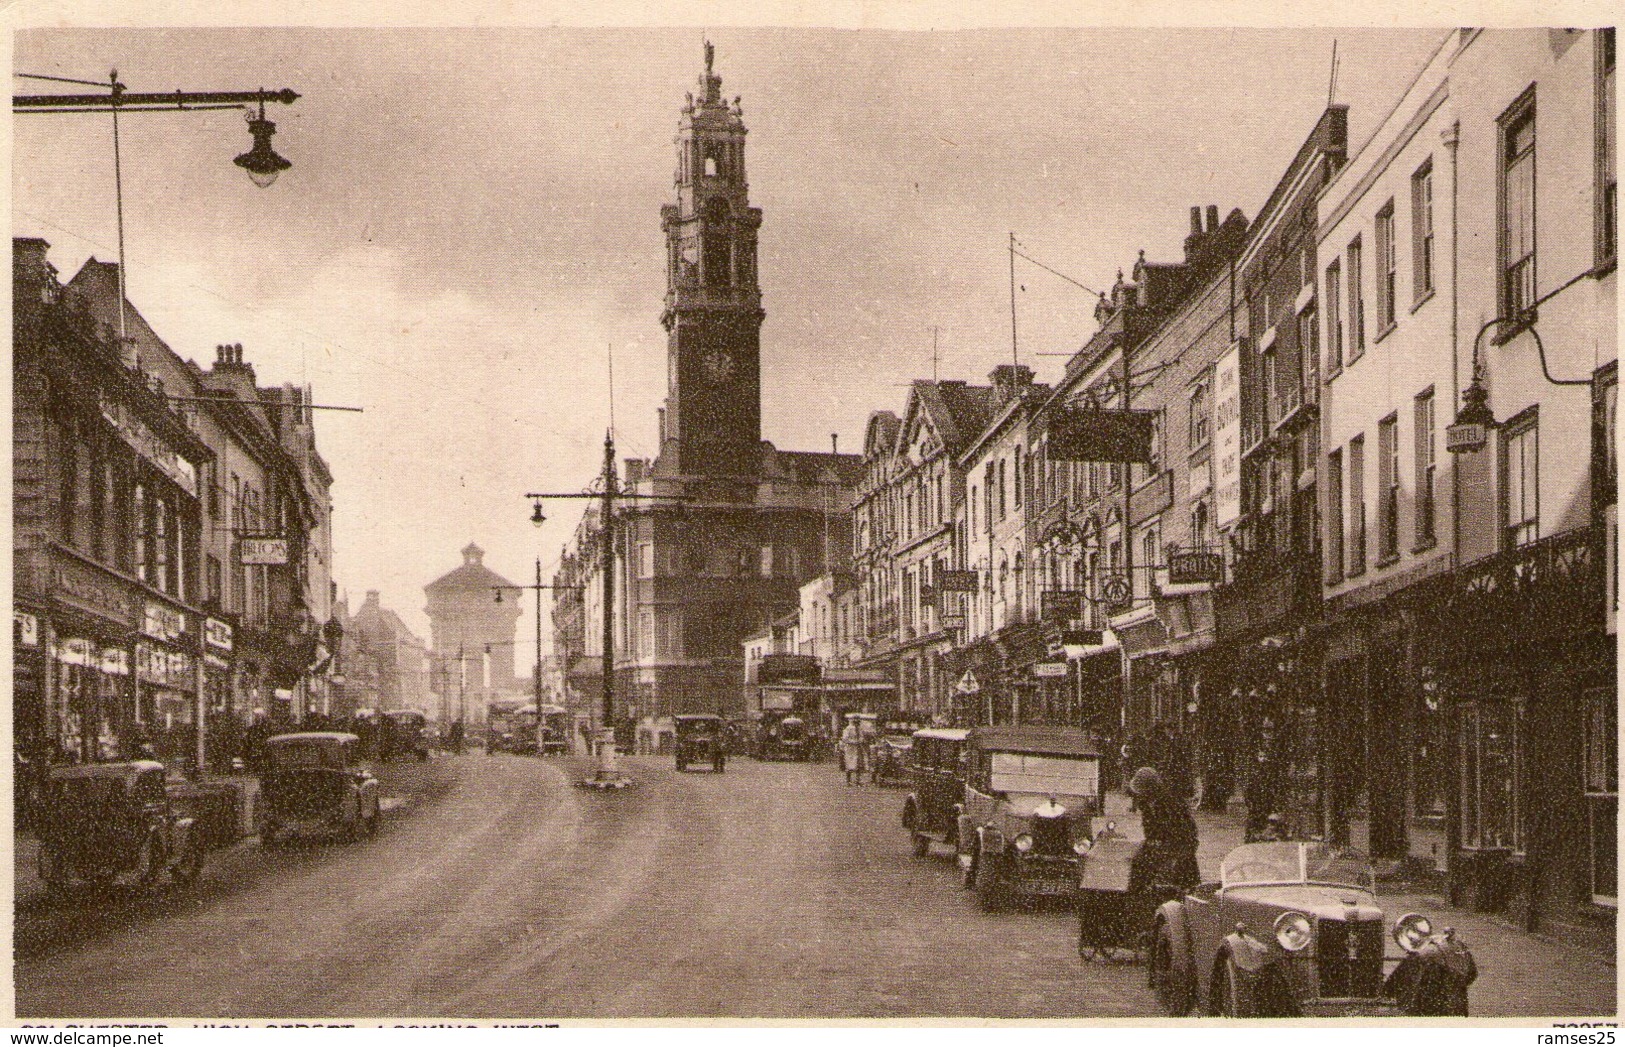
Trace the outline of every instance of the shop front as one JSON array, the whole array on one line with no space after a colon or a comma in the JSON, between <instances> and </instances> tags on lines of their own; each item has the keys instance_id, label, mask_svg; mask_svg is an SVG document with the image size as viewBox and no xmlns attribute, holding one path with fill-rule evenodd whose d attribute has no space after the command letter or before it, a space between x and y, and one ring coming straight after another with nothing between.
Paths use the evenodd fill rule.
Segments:
<instances>
[{"instance_id":1,"label":"shop front","mask_svg":"<svg viewBox=\"0 0 1625 1047\"><path fill-rule=\"evenodd\" d=\"M196 647L199 641L195 623L201 620L178 607L149 597L144 606L140 634L135 646L136 724L142 739L171 768L197 769L199 748L199 712L203 704L203 674Z\"/></svg>"}]
</instances>

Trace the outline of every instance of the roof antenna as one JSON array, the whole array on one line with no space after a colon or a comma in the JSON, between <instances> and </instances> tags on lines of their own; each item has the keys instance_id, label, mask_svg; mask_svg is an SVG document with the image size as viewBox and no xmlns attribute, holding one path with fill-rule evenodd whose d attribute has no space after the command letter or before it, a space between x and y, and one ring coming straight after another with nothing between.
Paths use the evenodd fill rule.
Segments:
<instances>
[{"instance_id":1,"label":"roof antenna","mask_svg":"<svg viewBox=\"0 0 1625 1047\"><path fill-rule=\"evenodd\" d=\"M608 360L608 397L609 419L609 429L612 434L615 428L615 406L614 395L615 391L613 369L613 342L611 339L606 345Z\"/></svg>"},{"instance_id":2,"label":"roof antenna","mask_svg":"<svg viewBox=\"0 0 1625 1047\"><path fill-rule=\"evenodd\" d=\"M1338 70L1337 38L1334 38L1331 59L1327 106L1329 108L1334 104Z\"/></svg>"},{"instance_id":3,"label":"roof antenna","mask_svg":"<svg viewBox=\"0 0 1625 1047\"><path fill-rule=\"evenodd\" d=\"M933 385L938 382L938 365L939 361L938 338L940 328L934 324L931 329L933 333L932 376Z\"/></svg>"}]
</instances>

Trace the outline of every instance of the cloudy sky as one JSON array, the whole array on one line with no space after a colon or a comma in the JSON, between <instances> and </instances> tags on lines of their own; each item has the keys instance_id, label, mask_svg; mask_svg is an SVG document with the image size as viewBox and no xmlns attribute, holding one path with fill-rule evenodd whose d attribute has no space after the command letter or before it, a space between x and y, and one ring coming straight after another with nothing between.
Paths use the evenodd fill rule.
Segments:
<instances>
[{"instance_id":1,"label":"cloudy sky","mask_svg":"<svg viewBox=\"0 0 1625 1047\"><path fill-rule=\"evenodd\" d=\"M473 539L499 573L528 582L537 556L549 576L580 509L556 503L544 529L530 527L525 490L578 490L593 476L609 416L609 359L613 353L615 425L622 456L651 456L664 383L662 204L671 198L677 113L703 65L701 29L29 29L15 36L15 71L98 80L114 67L131 91L294 88L303 98L275 112L278 148L294 165L272 189L259 190L229 161L249 143L238 112L132 115L121 122L130 299L175 350L207 366L219 342L242 342L263 383L310 382L319 403L361 406L365 413L321 415L318 441L335 474L336 578L355 604L371 588L426 637L422 585L458 564L458 549ZM1362 142L1442 36L1440 30L993 30L912 31L712 28L725 96L743 96L752 202L762 208L764 435L782 449L857 449L870 411L901 408L908 379L932 375L932 327L939 328L939 376L977 380L1011 357L1008 234L1034 256L1091 288L1106 288L1137 257L1177 261L1192 204L1240 207L1251 219L1326 104L1333 40L1340 59L1335 99L1350 105L1351 141ZM117 257L110 122L103 114L14 119L13 233L47 238L65 278L90 257ZM1049 380L1093 330L1091 297L1018 259L1018 357ZM19 93L46 93L53 86L15 79Z\"/></svg>"}]
</instances>

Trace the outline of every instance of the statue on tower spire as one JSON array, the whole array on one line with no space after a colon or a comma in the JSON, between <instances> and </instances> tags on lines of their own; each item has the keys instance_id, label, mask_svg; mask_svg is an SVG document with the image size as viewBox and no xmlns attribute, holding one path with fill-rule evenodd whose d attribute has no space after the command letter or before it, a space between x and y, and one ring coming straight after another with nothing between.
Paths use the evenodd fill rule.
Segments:
<instances>
[{"instance_id":1,"label":"statue on tower spire","mask_svg":"<svg viewBox=\"0 0 1625 1047\"><path fill-rule=\"evenodd\" d=\"M714 45L707 40L704 44L705 71L708 75L713 72L714 49Z\"/></svg>"}]
</instances>

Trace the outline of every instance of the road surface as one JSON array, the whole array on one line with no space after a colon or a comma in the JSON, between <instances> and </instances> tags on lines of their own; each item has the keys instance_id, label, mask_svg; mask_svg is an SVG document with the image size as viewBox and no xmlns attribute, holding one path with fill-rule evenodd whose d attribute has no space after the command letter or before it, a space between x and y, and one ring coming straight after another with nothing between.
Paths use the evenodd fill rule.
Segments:
<instances>
[{"instance_id":1,"label":"road surface","mask_svg":"<svg viewBox=\"0 0 1625 1047\"><path fill-rule=\"evenodd\" d=\"M911 1017L1073 1018L1155 1015L1141 965L1080 963L1074 918L1063 908L983 914L961 887L949 853L915 859L898 820L902 790L846 786L834 766L730 760L726 774L676 773L668 759L627 759L638 787L616 794L574 788L581 760L474 754L387 768L386 792L410 795L372 840L265 851L252 839L214 857L197 891L123 892L89 910L39 900L18 911L16 994L19 1017L362 1018L878 1018Z\"/></svg>"}]
</instances>

